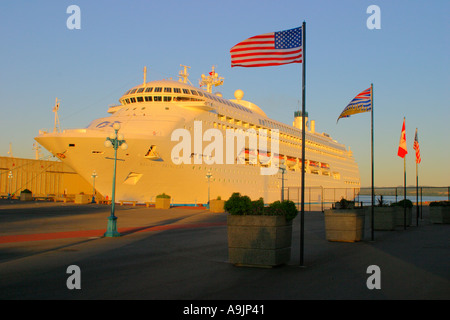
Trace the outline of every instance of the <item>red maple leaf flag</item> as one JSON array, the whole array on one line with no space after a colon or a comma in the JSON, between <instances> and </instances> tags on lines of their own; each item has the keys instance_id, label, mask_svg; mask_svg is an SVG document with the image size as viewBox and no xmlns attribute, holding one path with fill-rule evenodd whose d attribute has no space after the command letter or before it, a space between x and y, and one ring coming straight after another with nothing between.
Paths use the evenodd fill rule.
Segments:
<instances>
[{"instance_id":1,"label":"red maple leaf flag","mask_svg":"<svg viewBox=\"0 0 450 320\"><path fill-rule=\"evenodd\" d=\"M404 158L407 153L406 137L405 126L405 118L404 118L401 135L399 145L398 151L398 155L399 157Z\"/></svg>"}]
</instances>

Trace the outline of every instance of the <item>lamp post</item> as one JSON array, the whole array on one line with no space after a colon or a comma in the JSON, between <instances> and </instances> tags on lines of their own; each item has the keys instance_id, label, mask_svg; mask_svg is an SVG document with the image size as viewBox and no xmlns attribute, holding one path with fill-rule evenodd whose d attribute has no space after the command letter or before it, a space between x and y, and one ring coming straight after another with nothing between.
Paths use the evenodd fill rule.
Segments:
<instances>
[{"instance_id":1,"label":"lamp post","mask_svg":"<svg viewBox=\"0 0 450 320\"><path fill-rule=\"evenodd\" d=\"M284 164L280 164L279 168L282 174L282 180L281 197L281 201L284 201L284 175L286 170L286 166Z\"/></svg>"},{"instance_id":2,"label":"lamp post","mask_svg":"<svg viewBox=\"0 0 450 320\"><path fill-rule=\"evenodd\" d=\"M93 179L93 191L92 202L90 203L95 203L95 180L97 176L96 172L94 169L92 176L91 176Z\"/></svg>"},{"instance_id":3,"label":"lamp post","mask_svg":"<svg viewBox=\"0 0 450 320\"><path fill-rule=\"evenodd\" d=\"M210 207L210 179L212 176L211 172L209 169L208 172L206 176L208 179L208 210Z\"/></svg>"},{"instance_id":4,"label":"lamp post","mask_svg":"<svg viewBox=\"0 0 450 320\"><path fill-rule=\"evenodd\" d=\"M113 126L114 132L106 139L104 143L105 147L114 147L114 167L113 176L112 195L111 210L111 214L108 219L108 223L107 230L104 235L106 237L119 237L120 233L117 230L117 221L116 223L117 218L114 214L115 210L115 193L116 173L117 151L118 147L120 147L124 150L126 150L128 146L122 134L117 134L120 129L120 124L116 122Z\"/></svg>"},{"instance_id":5,"label":"lamp post","mask_svg":"<svg viewBox=\"0 0 450 320\"><path fill-rule=\"evenodd\" d=\"M11 198L11 185L13 176L12 171L9 171L8 176L8 182L9 180L8 189L8 200L12 199Z\"/></svg>"}]
</instances>

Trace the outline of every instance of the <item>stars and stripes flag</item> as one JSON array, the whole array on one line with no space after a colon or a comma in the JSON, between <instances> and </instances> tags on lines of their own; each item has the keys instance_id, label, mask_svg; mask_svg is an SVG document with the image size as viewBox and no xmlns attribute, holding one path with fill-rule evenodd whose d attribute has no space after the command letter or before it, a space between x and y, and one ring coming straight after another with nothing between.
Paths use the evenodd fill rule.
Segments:
<instances>
[{"instance_id":1,"label":"stars and stripes flag","mask_svg":"<svg viewBox=\"0 0 450 320\"><path fill-rule=\"evenodd\" d=\"M341 118L345 118L350 116L351 115L359 113L367 112L372 110L372 103L371 94L372 96L371 88L369 88L361 92L347 105L338 118L337 121Z\"/></svg>"},{"instance_id":2,"label":"stars and stripes flag","mask_svg":"<svg viewBox=\"0 0 450 320\"><path fill-rule=\"evenodd\" d=\"M406 137L405 126L405 119L404 117L403 124L401 134L398 151L398 156L402 158L404 158L407 153Z\"/></svg>"},{"instance_id":3,"label":"stars and stripes flag","mask_svg":"<svg viewBox=\"0 0 450 320\"><path fill-rule=\"evenodd\" d=\"M421 161L420 149L418 140L418 136L417 127L416 129L414 141L413 147L416 152L416 163L420 163Z\"/></svg>"},{"instance_id":4,"label":"stars and stripes flag","mask_svg":"<svg viewBox=\"0 0 450 320\"><path fill-rule=\"evenodd\" d=\"M293 63L302 63L303 38L302 27L292 29L283 31L268 33L251 37L237 44L230 49L232 67L256 67L275 66Z\"/></svg>"}]
</instances>

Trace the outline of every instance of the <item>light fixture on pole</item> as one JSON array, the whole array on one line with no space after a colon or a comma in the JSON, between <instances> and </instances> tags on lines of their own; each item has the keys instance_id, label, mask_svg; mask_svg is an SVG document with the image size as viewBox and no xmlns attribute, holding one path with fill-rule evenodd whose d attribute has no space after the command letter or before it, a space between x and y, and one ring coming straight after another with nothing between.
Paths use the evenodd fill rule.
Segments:
<instances>
[{"instance_id":1,"label":"light fixture on pole","mask_svg":"<svg viewBox=\"0 0 450 320\"><path fill-rule=\"evenodd\" d=\"M90 203L95 203L95 192L96 194L95 187L95 180L97 176L96 172L94 169L92 176L91 176L93 179L93 191L92 202Z\"/></svg>"},{"instance_id":2,"label":"light fixture on pole","mask_svg":"<svg viewBox=\"0 0 450 320\"><path fill-rule=\"evenodd\" d=\"M103 235L106 237L119 237L120 233L117 230L117 218L114 214L115 210L115 194L116 172L117 150L120 146L124 150L126 150L128 146L122 134L117 134L120 129L120 123L115 122L113 126L114 132L106 139L104 143L105 147L114 147L114 165L113 180L112 191L111 214L108 219L108 225L106 233Z\"/></svg>"},{"instance_id":3,"label":"light fixture on pole","mask_svg":"<svg viewBox=\"0 0 450 320\"><path fill-rule=\"evenodd\" d=\"M208 180L208 201L207 206L209 210L210 204L210 179L212 176L211 172L209 169L207 174L206 177Z\"/></svg>"},{"instance_id":4,"label":"light fixture on pole","mask_svg":"<svg viewBox=\"0 0 450 320\"><path fill-rule=\"evenodd\" d=\"M281 197L281 201L284 201L284 175L286 171L286 166L284 164L280 164L279 167L280 172L281 170L282 176L282 180Z\"/></svg>"}]
</instances>

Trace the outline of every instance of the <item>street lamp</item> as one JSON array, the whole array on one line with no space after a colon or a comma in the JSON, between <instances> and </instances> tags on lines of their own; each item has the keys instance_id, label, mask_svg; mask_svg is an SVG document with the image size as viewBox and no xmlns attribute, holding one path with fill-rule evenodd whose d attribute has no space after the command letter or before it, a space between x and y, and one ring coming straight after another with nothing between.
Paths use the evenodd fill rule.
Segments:
<instances>
[{"instance_id":1,"label":"street lamp","mask_svg":"<svg viewBox=\"0 0 450 320\"><path fill-rule=\"evenodd\" d=\"M9 171L8 176L9 183L8 192L8 200L12 199L11 198L11 185L13 176L12 171Z\"/></svg>"},{"instance_id":2,"label":"street lamp","mask_svg":"<svg viewBox=\"0 0 450 320\"><path fill-rule=\"evenodd\" d=\"M113 126L114 132L108 137L106 139L104 143L105 147L114 147L114 167L113 178L112 195L111 210L111 214L108 219L108 224L106 233L103 235L106 237L119 237L120 233L117 230L117 221L116 223L117 218L114 214L115 210L115 193L116 173L117 151L118 147L120 147L124 150L126 150L128 146L122 134L118 134L120 127L120 123L115 122Z\"/></svg>"},{"instance_id":3,"label":"street lamp","mask_svg":"<svg viewBox=\"0 0 450 320\"><path fill-rule=\"evenodd\" d=\"M90 203L95 203L95 192L96 194L95 187L95 180L97 176L96 172L94 169L92 176L91 176L93 179L93 191L92 202Z\"/></svg>"},{"instance_id":4,"label":"street lamp","mask_svg":"<svg viewBox=\"0 0 450 320\"><path fill-rule=\"evenodd\" d=\"M206 173L206 178L208 178L208 210L210 206L210 179L212 176L211 172L209 169L207 175Z\"/></svg>"},{"instance_id":5,"label":"street lamp","mask_svg":"<svg viewBox=\"0 0 450 320\"><path fill-rule=\"evenodd\" d=\"M281 201L284 201L284 175L286 171L286 166L284 164L280 164L279 168L282 174L282 180L281 197Z\"/></svg>"}]
</instances>

